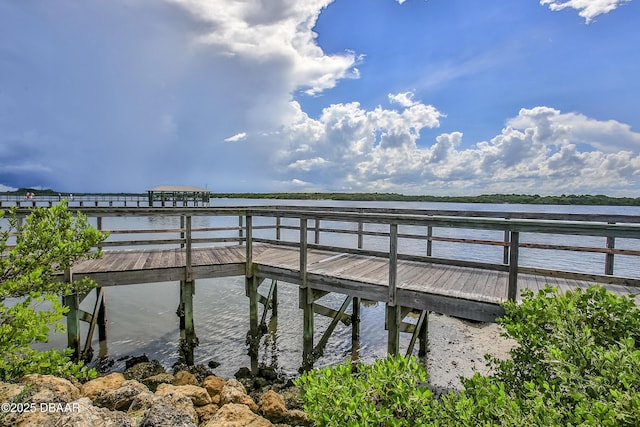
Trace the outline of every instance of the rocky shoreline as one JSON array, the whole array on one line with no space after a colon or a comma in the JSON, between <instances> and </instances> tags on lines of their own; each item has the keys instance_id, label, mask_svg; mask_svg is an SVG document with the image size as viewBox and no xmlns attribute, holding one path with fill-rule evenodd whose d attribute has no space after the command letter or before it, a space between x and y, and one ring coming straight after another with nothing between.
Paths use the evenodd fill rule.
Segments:
<instances>
[{"instance_id":1,"label":"rocky shoreline","mask_svg":"<svg viewBox=\"0 0 640 427\"><path fill-rule=\"evenodd\" d=\"M302 409L299 392L289 379L268 367L261 367L254 378L248 368L239 368L234 378L226 380L217 376L207 366L176 364L170 374L158 361L143 356L127 359L123 373L112 373L82 384L50 376L27 375L17 383L0 383L0 403L4 404L0 413L0 426L105 426L139 427L182 426L188 427L247 426L257 427L268 426L306 426L311 424ZM502 328L495 324L469 322L434 313L430 317L429 355L427 359L430 387L436 395L461 388L460 376L470 377L475 372L486 372L483 354L488 353L498 357L506 357L514 343L501 336Z\"/></svg>"},{"instance_id":2,"label":"rocky shoreline","mask_svg":"<svg viewBox=\"0 0 640 427\"><path fill-rule=\"evenodd\" d=\"M216 376L203 365L190 366L180 365L174 366L174 373L169 373L156 361L150 361L145 358L134 360L123 373L112 373L81 384L53 376L33 374L24 377L17 383L0 383L0 400L3 404L0 414L0 426L32 426L47 427L60 426L89 427L101 426L106 427L219 427L224 426L279 427L311 425L306 415L300 408L297 389L289 382L282 381L272 369L262 368L256 377L244 376L241 369L236 378L225 380Z\"/></svg>"}]
</instances>

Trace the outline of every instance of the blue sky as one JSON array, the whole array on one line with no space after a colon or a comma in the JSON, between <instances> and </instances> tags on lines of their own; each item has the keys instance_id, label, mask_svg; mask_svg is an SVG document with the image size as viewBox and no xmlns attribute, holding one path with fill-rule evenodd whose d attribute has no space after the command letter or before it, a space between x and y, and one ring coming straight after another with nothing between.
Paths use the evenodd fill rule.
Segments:
<instances>
[{"instance_id":1,"label":"blue sky","mask_svg":"<svg viewBox=\"0 0 640 427\"><path fill-rule=\"evenodd\" d=\"M640 4L631 0L234 0L0 0L0 190L30 186L69 192L141 192L158 185L197 185L219 192L326 191L368 191L445 195L500 193L555 194L605 194L640 198Z\"/></svg>"}]
</instances>

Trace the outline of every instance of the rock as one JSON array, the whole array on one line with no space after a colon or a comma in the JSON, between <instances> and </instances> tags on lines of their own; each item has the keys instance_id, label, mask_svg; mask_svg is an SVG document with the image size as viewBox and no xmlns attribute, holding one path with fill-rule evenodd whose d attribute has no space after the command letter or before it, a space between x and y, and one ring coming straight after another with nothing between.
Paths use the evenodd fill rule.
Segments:
<instances>
[{"instance_id":1,"label":"rock","mask_svg":"<svg viewBox=\"0 0 640 427\"><path fill-rule=\"evenodd\" d=\"M252 412L246 405L233 403L229 403L220 408L216 414L205 424L205 427L273 427L273 424L269 421Z\"/></svg>"},{"instance_id":2,"label":"rock","mask_svg":"<svg viewBox=\"0 0 640 427\"><path fill-rule=\"evenodd\" d=\"M249 368L245 367L241 367L234 375L236 379L247 378L251 378L252 376L251 370Z\"/></svg>"},{"instance_id":3,"label":"rock","mask_svg":"<svg viewBox=\"0 0 640 427\"><path fill-rule=\"evenodd\" d=\"M126 380L117 389L105 389L94 399L94 403L99 406L105 407L109 409L121 411L127 411L136 397L141 393L144 393L149 391L146 386L135 380Z\"/></svg>"},{"instance_id":4,"label":"rock","mask_svg":"<svg viewBox=\"0 0 640 427\"><path fill-rule=\"evenodd\" d=\"M209 404L207 405L195 407L195 410L198 418L199 424L203 424L209 421L215 414L219 410L219 406L216 404Z\"/></svg>"},{"instance_id":5,"label":"rock","mask_svg":"<svg viewBox=\"0 0 640 427\"><path fill-rule=\"evenodd\" d=\"M314 426L313 422L309 419L308 415L303 411L298 409L294 409L287 412L286 421L289 424L295 426Z\"/></svg>"},{"instance_id":6,"label":"rock","mask_svg":"<svg viewBox=\"0 0 640 427\"><path fill-rule=\"evenodd\" d=\"M212 360L208 362L207 365L210 369L214 369L220 366L220 363Z\"/></svg>"},{"instance_id":7,"label":"rock","mask_svg":"<svg viewBox=\"0 0 640 427\"><path fill-rule=\"evenodd\" d=\"M147 425L142 422L149 417L148 412L154 408L165 406L170 406L181 412L175 416L181 420L186 413L190 422L197 423L198 417L190 398L180 394L162 395L158 395L147 392L138 395L134 400L129 408L128 415L134 418L140 419L140 425ZM159 419L151 417L151 421L155 423L160 423ZM156 425L163 425L161 424L153 424Z\"/></svg>"},{"instance_id":8,"label":"rock","mask_svg":"<svg viewBox=\"0 0 640 427\"><path fill-rule=\"evenodd\" d=\"M80 390L68 380L50 375L31 374L23 377L20 381L23 384L30 386L31 390L30 395L31 402L39 403L60 402L69 402L81 398Z\"/></svg>"},{"instance_id":9,"label":"rock","mask_svg":"<svg viewBox=\"0 0 640 427\"><path fill-rule=\"evenodd\" d=\"M191 385L182 385L178 386L169 384L160 384L156 391L156 395L180 394L189 398L193 401L194 406L203 406L212 403L211 398L206 389L202 387Z\"/></svg>"},{"instance_id":10,"label":"rock","mask_svg":"<svg viewBox=\"0 0 640 427\"><path fill-rule=\"evenodd\" d=\"M0 402L6 402L10 401L21 393L23 392L25 386L21 384L17 384L0 382Z\"/></svg>"},{"instance_id":11,"label":"rock","mask_svg":"<svg viewBox=\"0 0 640 427\"><path fill-rule=\"evenodd\" d=\"M288 413L285 403L284 398L273 390L269 390L260 397L258 405L260 410L264 417L273 422L280 422L284 420Z\"/></svg>"},{"instance_id":12,"label":"rock","mask_svg":"<svg viewBox=\"0 0 640 427\"><path fill-rule=\"evenodd\" d=\"M93 400L99 395L102 391L110 389L116 389L122 385L125 381L124 376L120 373L113 373L108 375L91 380L81 386L81 394Z\"/></svg>"},{"instance_id":13,"label":"rock","mask_svg":"<svg viewBox=\"0 0 640 427\"><path fill-rule=\"evenodd\" d=\"M156 359L152 361L139 363L125 370L123 374L126 380L136 380L140 382L146 378L166 372L164 368Z\"/></svg>"},{"instance_id":14,"label":"rock","mask_svg":"<svg viewBox=\"0 0 640 427\"><path fill-rule=\"evenodd\" d=\"M300 387L292 386L278 391L283 398L288 409L303 409L303 404L302 400L300 396L301 391Z\"/></svg>"},{"instance_id":15,"label":"rock","mask_svg":"<svg viewBox=\"0 0 640 427\"><path fill-rule=\"evenodd\" d=\"M238 381L234 379L229 379L225 384L220 394L220 404L223 405L230 403L235 403L248 406L250 410L256 412L258 409L257 405L251 397L247 395L245 387Z\"/></svg>"},{"instance_id":16,"label":"rock","mask_svg":"<svg viewBox=\"0 0 640 427\"><path fill-rule=\"evenodd\" d=\"M147 354L144 354L140 356L134 356L127 359L125 363L125 370L130 368L140 363L144 363L150 361L146 355Z\"/></svg>"},{"instance_id":17,"label":"rock","mask_svg":"<svg viewBox=\"0 0 640 427\"><path fill-rule=\"evenodd\" d=\"M148 387L150 391L155 392L160 384L173 384L174 380L174 376L169 373L163 373L155 375L146 378L142 380L142 383Z\"/></svg>"},{"instance_id":18,"label":"rock","mask_svg":"<svg viewBox=\"0 0 640 427\"><path fill-rule=\"evenodd\" d=\"M176 407L164 400L158 400L152 404L152 405L145 413L140 426L149 427L197 427L194 417L186 411Z\"/></svg>"},{"instance_id":19,"label":"rock","mask_svg":"<svg viewBox=\"0 0 640 427\"><path fill-rule=\"evenodd\" d=\"M114 411L94 406L88 397L83 397L75 401L69 403L64 406L56 405L52 406L50 405L38 407L39 411L23 413L16 421L16 426L24 426L55 427L59 426L92 427L96 426L107 427L132 427L136 424L125 413Z\"/></svg>"},{"instance_id":20,"label":"rock","mask_svg":"<svg viewBox=\"0 0 640 427\"><path fill-rule=\"evenodd\" d=\"M124 413L94 406L88 397L82 397L76 400L65 403L22 401L23 405L29 405L29 412L16 413L9 413L7 417L0 419L0 424L4 426L34 427L56 427L60 426L89 427L99 426L104 427L132 427L138 425Z\"/></svg>"},{"instance_id":21,"label":"rock","mask_svg":"<svg viewBox=\"0 0 640 427\"><path fill-rule=\"evenodd\" d=\"M261 366L258 370L258 376L263 378L271 382L278 380L278 374L275 368L266 366Z\"/></svg>"},{"instance_id":22,"label":"rock","mask_svg":"<svg viewBox=\"0 0 640 427\"><path fill-rule=\"evenodd\" d=\"M183 363L177 363L173 365L173 369L174 375L180 371L185 371L190 373L194 375L200 384L207 376L214 375L213 372L203 365L187 365Z\"/></svg>"},{"instance_id":23,"label":"rock","mask_svg":"<svg viewBox=\"0 0 640 427\"><path fill-rule=\"evenodd\" d=\"M197 378L191 373L187 371L180 371L175 374L173 384L177 386L186 385L199 385Z\"/></svg>"},{"instance_id":24,"label":"rock","mask_svg":"<svg viewBox=\"0 0 640 427\"><path fill-rule=\"evenodd\" d=\"M214 375L206 377L203 381L202 385L208 392L212 399L212 403L218 404L220 401L220 395L223 388L226 382L225 380Z\"/></svg>"}]
</instances>

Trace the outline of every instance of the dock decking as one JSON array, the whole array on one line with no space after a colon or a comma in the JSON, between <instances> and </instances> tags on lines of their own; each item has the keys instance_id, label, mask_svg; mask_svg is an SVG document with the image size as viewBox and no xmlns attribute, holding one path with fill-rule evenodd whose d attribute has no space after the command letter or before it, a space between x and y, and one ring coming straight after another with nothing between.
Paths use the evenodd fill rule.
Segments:
<instances>
[{"instance_id":1,"label":"dock decking","mask_svg":"<svg viewBox=\"0 0 640 427\"><path fill-rule=\"evenodd\" d=\"M398 305L421 310L435 311L471 320L492 321L503 313L498 304L507 300L508 272L411 261L399 260L397 267L397 279ZM389 259L348 253L309 249L307 257L307 285L311 288L328 292L334 292L370 300L386 302L388 298ZM164 249L105 250L102 258L78 262L73 271L75 276L86 276L96 281L101 287L168 281L184 280L186 265L186 249ZM246 249L244 245L192 248L192 280L245 275L246 270ZM263 278L301 284L299 260L299 249L269 244L253 244L253 274ZM586 281L528 274L518 274L518 296L525 287L536 292L547 284L557 287L562 291L578 288L586 288L594 283ZM634 288L617 285L608 285L616 293L633 293Z\"/></svg>"},{"instance_id":2,"label":"dock decking","mask_svg":"<svg viewBox=\"0 0 640 427\"><path fill-rule=\"evenodd\" d=\"M252 207L134 208L81 208L82 212L95 219L97 228L103 229L103 219L129 217L148 218L138 224L119 221L124 227L110 229L110 238L101 243L104 255L101 259L80 262L64 274L65 278L86 276L95 280L100 288L93 314L80 310L83 295L66 296L68 344L80 355L79 321L83 320L91 323L86 342L89 346L95 324L106 338L104 288L112 286L171 281L180 281L180 300L178 310L183 337L181 343L187 362L193 359L193 349L197 344L193 319L193 297L198 279L235 276L244 277L249 316L247 340L253 370L257 369L259 342L268 309L275 317L277 309L277 281L299 285L299 305L303 313L303 367L311 366L338 323L352 324L352 348L357 348L361 299L384 303L389 353L399 353L400 332L413 333L407 353L413 352L413 344L419 341L419 355L426 352L428 313L432 311L467 319L491 322L503 314L502 301L519 299L523 289L539 290L548 284L564 292L598 283L617 293L628 294L640 289L640 274L635 268L621 269L619 265L640 254L640 216L627 215L556 214L512 212L439 211L395 209L301 206L256 206ZM520 252L533 250L549 253L586 253L600 274L545 268L555 256L544 255L529 266L519 263ZM330 325L314 347L314 318L316 314L333 318ZM321 299L329 293L343 295L345 299L340 308L324 306ZM273 280L267 296L258 293L265 279ZM465 252L472 246L489 248L488 252ZM417 323L410 319L411 311L420 313ZM454 251L440 249L457 245Z\"/></svg>"}]
</instances>

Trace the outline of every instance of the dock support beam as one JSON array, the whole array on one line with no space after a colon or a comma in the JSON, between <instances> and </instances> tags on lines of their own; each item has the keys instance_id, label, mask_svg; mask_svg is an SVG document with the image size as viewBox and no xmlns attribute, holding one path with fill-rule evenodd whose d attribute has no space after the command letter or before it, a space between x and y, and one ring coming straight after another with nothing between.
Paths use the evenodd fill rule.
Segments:
<instances>
[{"instance_id":1,"label":"dock support beam","mask_svg":"<svg viewBox=\"0 0 640 427\"><path fill-rule=\"evenodd\" d=\"M67 346L73 351L73 359L77 361L80 356L81 347L80 330L80 311L79 307L80 303L79 299L79 295L74 293L63 297L63 303L69 310L67 314L67 338L68 342ZM72 283L72 273L70 269L64 271L64 281L67 283Z\"/></svg>"},{"instance_id":2,"label":"dock support beam","mask_svg":"<svg viewBox=\"0 0 640 427\"><path fill-rule=\"evenodd\" d=\"M351 357L353 361L359 359L360 335L360 298L354 296L352 303L351 325L352 335L352 347L351 351L352 355Z\"/></svg>"},{"instance_id":3,"label":"dock support beam","mask_svg":"<svg viewBox=\"0 0 640 427\"><path fill-rule=\"evenodd\" d=\"M388 332L388 354L397 355L399 351L399 343L400 325L402 320L401 307L397 305L397 292L396 290L397 280L398 228L398 224L390 223L389 240L389 278L388 283L389 289L388 300L386 306L386 320Z\"/></svg>"},{"instance_id":4,"label":"dock support beam","mask_svg":"<svg viewBox=\"0 0 640 427\"><path fill-rule=\"evenodd\" d=\"M180 352L184 359L186 364L190 365L194 365L194 348L199 344L198 339L195 333L193 305L193 296L195 293L195 284L193 280L182 280L180 283L180 307L178 311L180 318L181 339L180 340Z\"/></svg>"},{"instance_id":5,"label":"dock support beam","mask_svg":"<svg viewBox=\"0 0 640 427\"><path fill-rule=\"evenodd\" d=\"M68 348L72 349L73 353L72 359L76 360L80 357L81 341L80 337L79 298L78 294L64 295L64 305L69 308L67 315L67 332Z\"/></svg>"},{"instance_id":6,"label":"dock support beam","mask_svg":"<svg viewBox=\"0 0 640 427\"><path fill-rule=\"evenodd\" d=\"M258 351L261 334L259 326L258 309L259 300L258 293L258 286L259 282L255 276L253 277L246 277L245 282L246 292L249 297L249 306L250 328L246 340L248 347L248 351L251 361L251 370L252 374L256 375L258 371Z\"/></svg>"},{"instance_id":7,"label":"dock support beam","mask_svg":"<svg viewBox=\"0 0 640 427\"><path fill-rule=\"evenodd\" d=\"M388 346L387 353L390 355L397 355L399 352L400 330L401 318L401 307L397 306L392 306L388 304L386 306L386 317L388 333Z\"/></svg>"},{"instance_id":8,"label":"dock support beam","mask_svg":"<svg viewBox=\"0 0 640 427\"><path fill-rule=\"evenodd\" d=\"M419 346L418 357L424 357L427 355L429 342L428 337L429 311L423 311L424 316L424 320L421 325L419 329Z\"/></svg>"}]
</instances>

